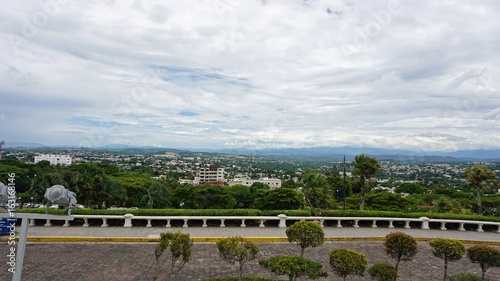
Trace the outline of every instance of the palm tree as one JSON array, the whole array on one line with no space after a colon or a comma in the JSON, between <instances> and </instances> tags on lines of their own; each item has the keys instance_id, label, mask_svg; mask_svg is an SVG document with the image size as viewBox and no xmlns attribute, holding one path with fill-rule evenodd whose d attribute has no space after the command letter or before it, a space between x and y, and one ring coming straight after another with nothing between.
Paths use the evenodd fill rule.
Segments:
<instances>
[{"instance_id":1,"label":"palm tree","mask_svg":"<svg viewBox=\"0 0 500 281\"><path fill-rule=\"evenodd\" d=\"M475 164L471 169L466 169L463 174L463 178L467 180L468 184L472 187L476 189L476 193L478 208L478 213L482 214L481 194L481 190L486 190L486 191L490 190L494 186L498 187L500 185L497 177L495 173L487 167L479 164Z\"/></svg>"},{"instance_id":2,"label":"palm tree","mask_svg":"<svg viewBox=\"0 0 500 281\"><path fill-rule=\"evenodd\" d=\"M150 188L146 190L146 193L142 195L141 200L141 201L146 202L147 209L148 208L153 208L156 201L157 205L164 205L168 203L167 195L168 191L165 186L162 185L158 183L153 183L150 187Z\"/></svg>"},{"instance_id":3,"label":"palm tree","mask_svg":"<svg viewBox=\"0 0 500 281\"><path fill-rule=\"evenodd\" d=\"M353 169L354 174L360 177L360 205L359 209L364 211L364 205L365 185L365 181L368 180L377 173L381 166L379 162L376 158L366 156L365 154L360 154L355 157L353 164L354 170Z\"/></svg>"},{"instance_id":4,"label":"palm tree","mask_svg":"<svg viewBox=\"0 0 500 281\"><path fill-rule=\"evenodd\" d=\"M313 210L316 208L324 208L331 207L333 201L331 187L324 175L316 171L310 170L306 170L303 175L302 181L302 185L300 189L302 193L304 201L304 205L307 206L309 205Z\"/></svg>"},{"instance_id":5,"label":"palm tree","mask_svg":"<svg viewBox=\"0 0 500 281\"><path fill-rule=\"evenodd\" d=\"M107 203L112 202L118 203L124 199L126 192L121 183L117 180L105 176L102 184L96 194L98 201L101 205L101 209L107 209Z\"/></svg>"}]
</instances>

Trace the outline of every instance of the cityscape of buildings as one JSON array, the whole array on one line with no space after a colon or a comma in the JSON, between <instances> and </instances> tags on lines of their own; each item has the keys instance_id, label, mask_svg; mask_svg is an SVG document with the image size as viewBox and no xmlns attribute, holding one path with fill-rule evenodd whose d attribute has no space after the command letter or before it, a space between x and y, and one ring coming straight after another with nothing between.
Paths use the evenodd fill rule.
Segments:
<instances>
[{"instance_id":1,"label":"cityscape of buildings","mask_svg":"<svg viewBox=\"0 0 500 281\"><path fill-rule=\"evenodd\" d=\"M147 153L136 151L103 151L73 148L54 151L39 151L32 149L10 149L4 152L4 158L14 158L27 163L37 163L43 160L49 161L53 165L66 165L84 163L109 164L122 170L148 173L155 179L159 180L166 179L169 174L175 174L181 184L201 185L205 184L226 185L243 185L250 186L257 182L267 185L271 189L280 188L284 181L292 180L296 182L304 170L308 168L316 169L326 175L337 173L342 176L341 161L326 163L319 161L315 163L311 162L304 163L299 161L270 159L248 155L217 153L208 153L184 151L162 151ZM438 163L411 163L385 160L381 160L381 168L376 178L372 179L377 183L377 188L392 191L394 186L403 183L417 183L429 185L438 184L450 187L456 187L461 185L465 182L461 175L466 168L472 166L472 162ZM500 168L492 163L485 163L493 167L496 172L500 173ZM346 172L347 177L353 176L349 167Z\"/></svg>"}]
</instances>

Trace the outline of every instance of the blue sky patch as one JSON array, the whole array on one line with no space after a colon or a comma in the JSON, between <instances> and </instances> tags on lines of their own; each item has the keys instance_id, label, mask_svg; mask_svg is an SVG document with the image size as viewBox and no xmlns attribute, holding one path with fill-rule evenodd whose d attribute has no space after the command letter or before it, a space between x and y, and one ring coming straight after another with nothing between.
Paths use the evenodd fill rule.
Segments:
<instances>
[{"instance_id":1,"label":"blue sky patch","mask_svg":"<svg viewBox=\"0 0 500 281\"><path fill-rule=\"evenodd\" d=\"M178 84L193 83L197 83L205 81L214 81L231 84L248 86L248 80L242 78L229 76L221 74L221 70L215 69L188 68L172 66L151 66L159 75L162 80Z\"/></svg>"},{"instance_id":2,"label":"blue sky patch","mask_svg":"<svg viewBox=\"0 0 500 281\"><path fill-rule=\"evenodd\" d=\"M178 115L189 117L194 116L198 116L199 114L195 112L187 110L183 110L177 114L180 114Z\"/></svg>"},{"instance_id":3,"label":"blue sky patch","mask_svg":"<svg viewBox=\"0 0 500 281\"><path fill-rule=\"evenodd\" d=\"M93 127L108 128L119 126L128 126L127 124L111 121L104 121L93 118L85 117L75 117L77 118L72 118L68 120L71 124L81 125Z\"/></svg>"}]
</instances>

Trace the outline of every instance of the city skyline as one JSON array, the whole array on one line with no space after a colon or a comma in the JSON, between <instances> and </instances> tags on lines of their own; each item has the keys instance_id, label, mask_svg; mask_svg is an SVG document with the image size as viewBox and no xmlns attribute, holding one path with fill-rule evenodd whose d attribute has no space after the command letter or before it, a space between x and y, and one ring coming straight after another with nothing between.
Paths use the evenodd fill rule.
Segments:
<instances>
[{"instance_id":1,"label":"city skyline","mask_svg":"<svg viewBox=\"0 0 500 281\"><path fill-rule=\"evenodd\" d=\"M36 2L24 1L6 2L0 13L0 45L5 54L0 60L0 141L95 147L123 144L133 146L153 146L177 148L227 148L370 147L396 150L427 151L447 151L485 149L500 149L500 137L497 133L500 123L499 68L500 38L494 35L500 33L500 3L485 0L473 3L458 0L424 1L253 1L231 0L209 1L95 1L75 2L47 0Z\"/></svg>"}]
</instances>

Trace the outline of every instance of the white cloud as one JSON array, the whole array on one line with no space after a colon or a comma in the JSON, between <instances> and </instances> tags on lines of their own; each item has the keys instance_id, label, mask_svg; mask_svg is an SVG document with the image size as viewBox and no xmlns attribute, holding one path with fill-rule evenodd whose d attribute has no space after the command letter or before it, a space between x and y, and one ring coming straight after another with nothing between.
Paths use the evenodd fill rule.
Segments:
<instances>
[{"instance_id":1,"label":"white cloud","mask_svg":"<svg viewBox=\"0 0 500 281\"><path fill-rule=\"evenodd\" d=\"M233 147L367 146L423 150L447 150L481 148L500 148L500 139L494 136L500 125L500 107L498 58L500 22L498 15L500 5L494 1L434 1L430 2L386 0L372 1L229 0L211 1L95 1L73 2L46 0L35 3L28 1L4 1L0 16L0 47L5 53L0 59L0 125L0 140L98 146L115 143L188 147L228 146Z\"/></svg>"}]
</instances>

